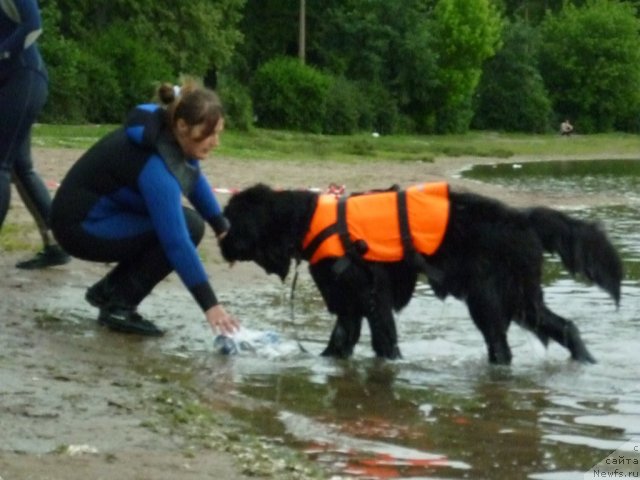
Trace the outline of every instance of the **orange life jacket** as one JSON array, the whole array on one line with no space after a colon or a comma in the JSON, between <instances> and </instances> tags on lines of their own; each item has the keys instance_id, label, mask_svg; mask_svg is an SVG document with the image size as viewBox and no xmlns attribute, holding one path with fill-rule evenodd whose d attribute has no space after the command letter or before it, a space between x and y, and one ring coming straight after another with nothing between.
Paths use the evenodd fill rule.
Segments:
<instances>
[{"instance_id":1,"label":"orange life jacket","mask_svg":"<svg viewBox=\"0 0 640 480\"><path fill-rule=\"evenodd\" d=\"M394 190L350 196L341 200L346 203L340 206L340 201L333 195L320 195L309 229L303 241L304 256L313 264L324 258L345 256L350 245L359 246L358 253L366 260L382 262L394 262L402 260L411 248L421 253L431 255L440 247L445 234L449 216L449 191L447 182L426 183L410 187L403 192ZM342 208L345 213L342 220L339 211ZM344 228L341 224L346 226L347 236Z\"/></svg>"}]
</instances>

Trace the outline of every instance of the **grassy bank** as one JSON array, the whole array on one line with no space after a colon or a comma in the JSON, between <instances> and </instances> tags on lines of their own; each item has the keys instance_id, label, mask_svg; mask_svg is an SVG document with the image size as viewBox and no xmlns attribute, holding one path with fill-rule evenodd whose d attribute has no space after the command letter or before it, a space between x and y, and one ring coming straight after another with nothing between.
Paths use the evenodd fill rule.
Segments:
<instances>
[{"instance_id":1,"label":"grassy bank","mask_svg":"<svg viewBox=\"0 0 640 480\"><path fill-rule=\"evenodd\" d=\"M349 136L330 136L281 131L255 129L251 132L225 131L218 154L235 158L258 159L328 159L346 161L369 159L409 161L428 161L441 156L470 156L507 158L516 155L541 155L548 156L622 154L627 155L640 153L640 136L621 133L614 133L590 135L576 135L569 138L553 134L542 135L510 134L491 132L471 132L464 135L412 136L401 135L389 136L374 136L370 134L361 134ZM65 148L86 148L115 127L111 125L84 125L80 126L39 124L34 130L34 145L42 147Z\"/></svg>"}]
</instances>

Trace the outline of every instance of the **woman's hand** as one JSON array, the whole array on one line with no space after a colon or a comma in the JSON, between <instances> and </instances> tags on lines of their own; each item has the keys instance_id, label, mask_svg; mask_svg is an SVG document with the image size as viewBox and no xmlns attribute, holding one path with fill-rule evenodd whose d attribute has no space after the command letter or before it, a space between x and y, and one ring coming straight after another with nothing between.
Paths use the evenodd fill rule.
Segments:
<instances>
[{"instance_id":1,"label":"woman's hand","mask_svg":"<svg viewBox=\"0 0 640 480\"><path fill-rule=\"evenodd\" d=\"M231 335L241 327L237 319L233 316L227 313L223 307L219 304L208 309L205 313L206 318L214 333L220 333L224 335Z\"/></svg>"}]
</instances>

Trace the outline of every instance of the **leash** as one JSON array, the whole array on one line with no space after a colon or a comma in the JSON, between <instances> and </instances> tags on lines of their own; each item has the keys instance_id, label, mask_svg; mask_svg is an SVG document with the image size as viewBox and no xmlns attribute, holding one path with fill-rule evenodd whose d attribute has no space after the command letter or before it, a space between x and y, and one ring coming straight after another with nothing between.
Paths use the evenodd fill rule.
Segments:
<instances>
[{"instance_id":1,"label":"leash","mask_svg":"<svg viewBox=\"0 0 640 480\"><path fill-rule=\"evenodd\" d=\"M294 256L296 262L294 275L292 280L290 296L290 322L294 332L294 339L297 343L301 351L305 353L309 353L307 349L302 345L298 337L298 333L295 327L295 287L296 287L299 274L299 267L303 258L310 258L310 252L309 254L306 248L305 250ZM331 183L325 191L326 194L332 194L337 197L344 196L345 190L345 186ZM317 247L315 245L314 251ZM332 235L335 232L331 232Z\"/></svg>"},{"instance_id":2,"label":"leash","mask_svg":"<svg viewBox=\"0 0 640 480\"><path fill-rule=\"evenodd\" d=\"M294 314L295 307L294 303L295 297L295 287L296 287L299 274L299 266L301 262L301 259L296 259L295 271L291 286L290 299L290 322L294 332L294 339L297 343L300 350L305 353L309 353L307 349L302 345L298 337L297 329L295 327L295 312Z\"/></svg>"}]
</instances>

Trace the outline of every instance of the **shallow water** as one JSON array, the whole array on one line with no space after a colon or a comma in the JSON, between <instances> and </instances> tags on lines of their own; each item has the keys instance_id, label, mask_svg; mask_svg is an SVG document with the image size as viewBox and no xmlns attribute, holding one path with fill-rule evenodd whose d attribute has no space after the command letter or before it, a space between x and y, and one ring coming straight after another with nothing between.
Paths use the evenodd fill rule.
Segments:
<instances>
[{"instance_id":1,"label":"shallow water","mask_svg":"<svg viewBox=\"0 0 640 480\"><path fill-rule=\"evenodd\" d=\"M612 463L589 470L630 440L640 439L640 272L640 199L637 163L614 165L615 173L596 171L608 162L570 166L555 162L536 166L503 167L470 173L487 181L508 183L512 188L552 190L558 198L569 197L576 188L596 192L614 188L628 192L627 204L571 212L583 218L600 220L623 255L628 274L624 282L620 309L600 290L572 280L551 257L546 277L545 298L551 309L575 321L598 364L583 366L570 361L566 350L553 344L545 350L533 336L513 325L508 335L515 359L510 367L489 367L484 342L460 301L438 301L424 284L420 286L411 304L397 318L403 360L392 362L374 360L366 327L352 359L340 362L319 357L334 324L309 277L303 273L298 282L292 318L289 285L269 285L222 299L251 329L277 331L283 341L304 347L282 355L241 354L234 356L215 354L205 326L190 321L162 340L162 346L169 354L191 359L197 367L199 387L206 398L224 393L235 399L233 413L253 426L254 432L302 451L335 474L364 479L399 478L428 479L443 478L564 480L594 478ZM166 316L184 315L184 297L171 293L165 298ZM632 461L613 465L624 473L640 471L640 466ZM629 458L632 453L618 453L616 458Z\"/></svg>"},{"instance_id":2,"label":"shallow water","mask_svg":"<svg viewBox=\"0 0 640 480\"><path fill-rule=\"evenodd\" d=\"M240 292L229 300L254 329L276 330L284 340L300 343L306 351L272 358L250 355L227 357L212 355L207 346L190 352L204 368L201 383L204 394L223 388L240 398L253 400L252 408L238 407L235 413L252 424L256 432L304 451L337 475L349 475L359 478L526 478L552 480L596 478L609 463L591 468L628 441L640 438L640 341L640 288L636 266L640 260L638 174L628 164L614 174L586 170L568 173L566 165L559 165L561 175L544 164L545 173L522 174L525 166L513 169L520 172L516 183L508 168L505 175L491 171L491 180L524 189L544 188L569 197L574 189L630 189L627 205L571 212L583 218L600 219L621 251L629 273L624 283L620 309L599 289L579 283L563 273L555 259L550 259L544 296L551 309L575 321L598 364L585 366L569 361L567 351L553 343L546 351L533 336L513 325L508 335L515 359L511 367L494 367L487 365L485 345L462 304L454 300L438 301L426 286L420 286L411 304L399 315L398 324L403 361L381 362L372 358L367 329L350 361L335 361L319 357L333 324L308 276L302 275L297 287L293 321L290 313L289 285L265 287L262 291ZM632 461L619 465L619 471L640 477L640 466Z\"/></svg>"},{"instance_id":3,"label":"shallow water","mask_svg":"<svg viewBox=\"0 0 640 480\"><path fill-rule=\"evenodd\" d=\"M404 359L394 363L373 360L366 336L362 340L353 359L344 362L318 358L329 331L330 320L300 307L296 314L297 334L287 325L288 305L270 307L281 312L261 326L259 298L271 298L270 304L282 294L268 291L239 303L255 305L252 327L278 328L283 338L299 337L308 352L280 358L241 356L225 358L224 386L238 395L259 401L260 408L236 412L260 433L300 449L335 472L366 478L535 478L564 479L581 478L586 471L627 440L640 435L640 386L638 382L638 322L635 310L640 303L637 285L625 285L624 300L618 312L602 293L561 278L545 289L550 307L576 320L590 349L600 363L588 367L569 361L565 350L552 344L547 351L529 334L515 327L509 332L515 360L510 368L490 367L486 362L484 343L461 305L454 301L438 302L426 288L421 288L412 304L399 316L399 330ZM219 358L207 359L211 377L202 379L216 390L220 384Z\"/></svg>"}]
</instances>

